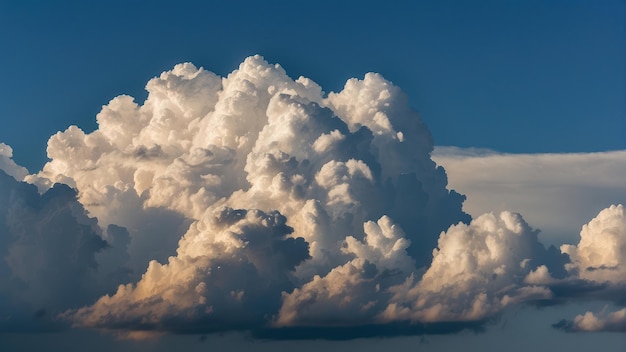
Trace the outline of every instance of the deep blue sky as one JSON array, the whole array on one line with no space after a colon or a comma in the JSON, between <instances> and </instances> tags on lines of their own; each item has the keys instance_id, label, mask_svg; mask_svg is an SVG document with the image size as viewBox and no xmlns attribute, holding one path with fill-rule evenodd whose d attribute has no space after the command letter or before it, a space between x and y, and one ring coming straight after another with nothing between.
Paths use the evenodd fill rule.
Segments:
<instances>
[{"instance_id":1,"label":"deep blue sky","mask_svg":"<svg viewBox=\"0 0 626 352\"><path fill-rule=\"evenodd\" d=\"M144 86L148 79L180 62L189 61L222 75L234 70L246 56L259 53L271 62L279 62L293 78L303 74L319 83L327 91L340 89L348 77L361 77L368 71L379 72L406 91L413 106L420 111L439 145L485 147L508 152L554 152L626 149L624 0L441 1L402 2L269 1L265 2L152 1L148 2L24 1L0 1L0 97L0 140L13 146L16 160L34 172L45 162L45 145L49 136L73 123L88 131L95 129L95 116L103 104L122 92L145 100Z\"/></svg>"}]
</instances>

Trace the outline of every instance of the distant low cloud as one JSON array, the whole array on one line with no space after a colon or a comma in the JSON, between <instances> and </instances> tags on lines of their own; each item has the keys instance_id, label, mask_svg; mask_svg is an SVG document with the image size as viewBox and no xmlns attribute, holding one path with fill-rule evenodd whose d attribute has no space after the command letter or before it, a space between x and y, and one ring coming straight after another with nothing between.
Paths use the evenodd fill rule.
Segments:
<instances>
[{"instance_id":1,"label":"distant low cloud","mask_svg":"<svg viewBox=\"0 0 626 352\"><path fill-rule=\"evenodd\" d=\"M580 242L576 245L563 245L560 249L571 257L571 263L565 266L574 276L586 281L602 285L601 289L595 290L594 295L601 299L614 301L615 304L625 305L626 289L626 213L622 205L614 205L601 211L597 216L584 226L580 234ZM564 320L555 326L570 331L626 331L626 308L611 312L603 311L599 313L586 312L585 314L576 316L572 321Z\"/></svg>"},{"instance_id":2,"label":"distant low cloud","mask_svg":"<svg viewBox=\"0 0 626 352\"><path fill-rule=\"evenodd\" d=\"M600 331L611 332L626 332L626 308L624 308L614 312L605 312L605 311L595 314L591 312L586 312L585 314L576 316L572 321L564 320L554 325L556 328L560 328L570 332L596 332Z\"/></svg>"},{"instance_id":3,"label":"distant low cloud","mask_svg":"<svg viewBox=\"0 0 626 352\"><path fill-rule=\"evenodd\" d=\"M445 168L452 188L468 196L463 209L475 217L487 212L508 210L522 213L525 219L535 227L541 230L540 240L557 245L576 241L582 225L591 219L609 205L623 203L626 198L626 185L623 181L623 176L626 172L626 151L615 151L596 153L508 154L482 149L447 147L437 147L432 158Z\"/></svg>"}]
</instances>

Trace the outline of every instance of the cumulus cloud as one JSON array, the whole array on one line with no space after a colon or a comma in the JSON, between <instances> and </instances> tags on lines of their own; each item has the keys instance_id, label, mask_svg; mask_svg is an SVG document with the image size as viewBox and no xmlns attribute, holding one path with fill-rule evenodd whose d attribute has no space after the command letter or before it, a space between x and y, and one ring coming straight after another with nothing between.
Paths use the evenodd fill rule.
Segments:
<instances>
[{"instance_id":1,"label":"cumulus cloud","mask_svg":"<svg viewBox=\"0 0 626 352\"><path fill-rule=\"evenodd\" d=\"M572 321L568 321L564 320L554 325L556 328L560 328L570 332L592 332L601 331L622 332L626 332L626 308L624 308L614 312L609 312L603 311L597 314L590 312L586 312L585 314L576 316Z\"/></svg>"},{"instance_id":2,"label":"cumulus cloud","mask_svg":"<svg viewBox=\"0 0 626 352\"><path fill-rule=\"evenodd\" d=\"M623 205L615 205L598 212L608 204L622 202L626 194L622 177L626 169L626 152L618 151L595 153L548 154L505 154L483 149L438 147L432 158L445 167L450 176L450 186L469 195L464 208L474 216L490 209L515 209L523 213L525 217L542 229L543 239L553 243L579 243L561 245L560 250L567 258L560 273L550 272L547 267L539 267L527 275L524 282L549 287L558 301L575 298L609 301L623 307L626 290L626 274L624 270L626 232ZM617 315L588 312L571 320L564 320L555 326L572 331L605 330L619 330L614 323ZM580 220L593 218L590 222L580 228Z\"/></svg>"},{"instance_id":3,"label":"cumulus cloud","mask_svg":"<svg viewBox=\"0 0 626 352\"><path fill-rule=\"evenodd\" d=\"M325 95L317 84L306 78L290 79L280 65L271 65L258 55L245 60L237 69L224 78L188 63L178 65L147 83L148 97L141 106L128 96L115 97L97 116L98 129L88 134L74 126L51 137L48 144L49 161L40 173L25 177L43 192L57 181L77 188L80 201L102 227L113 225L128 228L130 261L137 282L73 314L78 325L116 328L133 325L139 315L149 311L157 318L196 321L213 319L231 294L246 302L257 297L286 305L280 309L268 303L253 319L264 316L268 324L301 321L305 316L286 318L301 300L298 295L317 289L315 279L330 281L357 273L355 285L346 292L357 295L360 279L378 293L354 299L354 307L384 303L386 288L430 261L430 254L440 232L459 222L468 222L471 218L462 211L463 196L447 189L446 173L431 160L432 137L399 88L376 73L348 81L341 92ZM276 272L289 273L289 284L273 285L266 293L260 286L244 288L234 281L225 281L220 294L213 292L207 278L205 303L199 303L197 295L206 272L192 279L182 271L203 272L221 259L219 251L209 252L198 261L186 239L194 237L204 249L215 247L216 234L195 236L190 233L203 226L212 231L222 231L219 226L207 226L212 215L224 207L250 214L279 212L291 228L290 239L302 238L308 243L307 260L298 255L297 267L276 268ZM247 271L249 258L240 262L224 261L224 272ZM162 270L169 273L172 282L153 286L148 280ZM181 300L179 306L161 298L175 287ZM244 246L234 246L233 257L246 258ZM145 249L150 244L159 243L161 251ZM142 278L136 276L140 269L151 263ZM264 265L258 258L254 265L266 266L273 258L267 258ZM150 286L150 297L137 293ZM118 313L105 315L103 307ZM371 316L377 310L362 308ZM136 329L148 329L147 325L137 324Z\"/></svg>"},{"instance_id":4,"label":"cumulus cloud","mask_svg":"<svg viewBox=\"0 0 626 352\"><path fill-rule=\"evenodd\" d=\"M182 64L152 80L146 86L149 96L142 106L126 95L115 98L97 115L99 128L88 135L74 126L52 137L48 144L48 154L51 160L38 175L28 178L43 189L53 182L63 182L77 188L85 207L104 224L117 224L141 232L140 225L123 218L123 214L140 213L137 209L161 208L194 220L199 219L207 208L223 203L238 208L276 209L288 217L298 233L311 233L310 229L302 229L300 218L307 216L301 211L308 200L320 201L323 216L331 216L329 232L312 240L317 243L324 237L337 242L354 230L361 232L362 223L388 214L414 237L411 251L421 258L435 245L438 233L457 221L469 221L469 217L461 211L463 197L446 189L446 174L431 161L432 137L415 112L408 107L404 93L377 74L369 74L362 80L350 79L343 91L324 96L319 86L307 78L291 79L279 65L270 65L258 56L247 59L225 79L190 64ZM172 233L171 238L180 238L181 231Z\"/></svg>"},{"instance_id":5,"label":"cumulus cloud","mask_svg":"<svg viewBox=\"0 0 626 352\"><path fill-rule=\"evenodd\" d=\"M68 314L77 326L119 329L167 331L224 330L236 328L249 328L258 325L280 306L280 296L275 293L294 289L289 275L299 263L308 258L307 244L303 239L286 237L294 230L286 224L286 218L277 212L270 213L222 208L193 224L181 240L177 256L170 257L167 265L152 261L142 279L136 284L120 285L115 295L102 297L93 305Z\"/></svg>"},{"instance_id":6,"label":"cumulus cloud","mask_svg":"<svg viewBox=\"0 0 626 352\"><path fill-rule=\"evenodd\" d=\"M407 333L458 331L464 327L476 328L509 306L526 302L545 302L564 296L562 287L588 285L597 292L606 281L617 286L623 263L623 210L612 207L588 225L578 246L543 247L537 233L518 213L508 211L488 212L473 219L461 209L466 197L448 188L446 171L432 160L433 142L429 132L400 89L376 73L367 73L363 79L349 79L341 91L325 94L319 85L307 78L291 79L280 65L272 65L259 56L250 57L225 78L185 62L147 82L148 97L141 105L128 96L113 98L97 116L98 128L88 134L74 125L50 138L47 151L50 160L39 173L29 175L10 160L12 150L0 143L0 168L16 178L5 177L29 191L28 199L47 199L63 193L68 206L55 203L68 226L68 237L48 245L53 252L64 243L84 243L79 256L56 259L62 264L76 259L77 268L67 270L77 279L64 288L82 297L52 292L41 297L68 301L52 304L61 319L78 327L102 329L133 337L165 332L200 333L230 330L250 330L264 336L278 336L285 328L324 334L330 329L354 333L355 327L387 326ZM447 158L454 174L474 174L478 167L456 161L499 156L495 154L476 156L468 152L461 158ZM17 254L5 257L12 271L27 270L32 263L19 262L28 255L5 245ZM39 205L29 218L53 219ZM606 238L602 245L588 239ZM32 278L43 286L47 278Z\"/></svg>"},{"instance_id":7,"label":"cumulus cloud","mask_svg":"<svg viewBox=\"0 0 626 352\"><path fill-rule=\"evenodd\" d=\"M519 302L552 299L552 293L548 288L534 284L533 279L540 270L548 274L545 262L549 253L538 241L537 234L522 218L519 214L508 212L497 214L485 214L473 220L469 225L463 224L454 225L439 238L438 248L433 251L433 262L421 279L411 276L404 283L389 289L394 295L381 317L384 321L407 320L425 322L458 321L477 321L497 314L505 307Z\"/></svg>"},{"instance_id":8,"label":"cumulus cloud","mask_svg":"<svg viewBox=\"0 0 626 352\"><path fill-rule=\"evenodd\" d=\"M344 241L341 248L344 253L353 256L352 260L331 270L328 274L322 277L317 275L309 282L291 292L283 294L283 304L274 325L279 326L341 326L358 325L364 322L372 323L377 321L375 315L379 312L389 298L388 287L397 283L415 270L413 259L405 252L410 244L403 231L388 217L384 216L376 222L370 221L364 224L365 237L362 242L349 235Z\"/></svg>"},{"instance_id":9,"label":"cumulus cloud","mask_svg":"<svg viewBox=\"0 0 626 352\"><path fill-rule=\"evenodd\" d=\"M626 282L626 216L622 205L613 205L601 211L601 212L587 224L583 226L580 236L580 242L576 245L562 245L560 250L570 256L572 263L567 265L568 269L575 272L580 277L587 280L602 282L607 281L612 283L621 282Z\"/></svg>"},{"instance_id":10,"label":"cumulus cloud","mask_svg":"<svg viewBox=\"0 0 626 352\"><path fill-rule=\"evenodd\" d=\"M576 245L561 245L561 251L569 255L571 262L565 266L573 278L578 278L594 287L593 296L598 299L611 300L620 305L626 304L624 298L626 290L626 219L624 208L621 204L611 206L603 210L587 224L583 226L580 235L580 242ZM576 316L572 321L564 320L554 326L569 331L626 331L626 309L621 309L610 313L605 310L598 313L589 312Z\"/></svg>"}]
</instances>

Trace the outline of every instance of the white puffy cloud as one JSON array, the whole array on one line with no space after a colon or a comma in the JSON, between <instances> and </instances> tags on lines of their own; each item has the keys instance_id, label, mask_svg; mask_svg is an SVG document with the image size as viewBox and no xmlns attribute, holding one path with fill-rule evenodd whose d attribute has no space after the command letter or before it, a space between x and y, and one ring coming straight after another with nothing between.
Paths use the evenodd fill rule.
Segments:
<instances>
[{"instance_id":1,"label":"white puffy cloud","mask_svg":"<svg viewBox=\"0 0 626 352\"><path fill-rule=\"evenodd\" d=\"M421 279L412 275L403 283L389 289L394 295L381 317L384 321L405 320L425 322L470 321L485 319L498 313L506 306L524 301L548 299L552 298L552 292L546 287L536 285L524 279L530 274L531 280L537 272L544 270L541 261L546 259L547 252L537 239L537 233L517 213L503 212L499 214L485 214L473 220L469 225L461 224L451 226L449 230L441 235L437 249L433 250L433 261Z\"/></svg>"},{"instance_id":2,"label":"white puffy cloud","mask_svg":"<svg viewBox=\"0 0 626 352\"><path fill-rule=\"evenodd\" d=\"M432 137L399 88L376 73L348 81L341 92L324 95L321 88L308 78L290 79L280 65L269 64L260 56L250 57L225 78L185 62L147 82L148 99L140 105L127 95L113 98L97 116L98 128L89 134L74 126L49 138L48 147L49 161L41 172L25 177L43 192L58 181L77 189L80 201L101 227L120 226L127 229L130 237L127 257L134 282L120 287L115 295L103 297L93 305L66 313L78 325L124 330L172 329L200 322L206 330L216 330L214 322L229 318L228 327L257 323L296 324L313 318L298 311L302 296L320 290L320 306L332 307L336 295L317 286L317 281L334 282L350 277L355 283L344 291L355 296L345 310L362 309L371 319L390 295L385 291L428 263L439 233L454 224L471 220L462 210L463 195L448 190L445 171L431 160ZM279 243L267 239L241 240L255 233L271 238L272 228L265 219L279 213L294 232L284 232ZM214 218L223 209L242 209L233 212L255 218L226 225ZM308 251L284 244L299 238L308 242ZM215 273L215 266L228 275L228 280ZM291 255L298 260L291 262L277 259ZM109 254L121 258L125 253Z\"/></svg>"},{"instance_id":3,"label":"white puffy cloud","mask_svg":"<svg viewBox=\"0 0 626 352\"><path fill-rule=\"evenodd\" d=\"M333 269L325 276L315 275L311 281L289 293L283 293L283 304L275 322L274 326L321 326L326 325L335 326L356 325L376 321L376 316L385 305L390 296L387 290L391 285L400 283L406 276L415 271L413 259L407 255L406 250L410 244L402 230L388 217L384 216L376 222L370 221L364 224L365 237L362 242L351 236L346 237L341 248L343 253L351 255L355 258Z\"/></svg>"},{"instance_id":4,"label":"white puffy cloud","mask_svg":"<svg viewBox=\"0 0 626 352\"><path fill-rule=\"evenodd\" d=\"M594 332L601 331L622 332L626 332L626 308L625 308L612 312L606 312L606 309L597 314L590 312L586 312L585 314L576 316L572 321L567 321L563 320L554 326L572 332Z\"/></svg>"},{"instance_id":5,"label":"white puffy cloud","mask_svg":"<svg viewBox=\"0 0 626 352\"><path fill-rule=\"evenodd\" d=\"M584 331L626 331L626 307L617 311L598 315L594 315L593 313L589 312L581 316L577 316L574 320L574 326L578 329Z\"/></svg>"},{"instance_id":6,"label":"white puffy cloud","mask_svg":"<svg viewBox=\"0 0 626 352\"><path fill-rule=\"evenodd\" d=\"M614 151L597 153L537 154L505 154L487 150L438 147L432 158L447 169L451 187L469 196L463 208L474 216L488 210L513 209L520 212L533 224L542 229L541 238L553 244L572 243L559 246L562 252L567 257L566 272L559 275L545 267L539 267L527 275L525 279L526 284L543 285L550 288L558 300L577 298L608 301L622 306L626 283L624 270L626 232L623 205L612 206L598 212L609 204L622 203L626 196L626 189L622 176L626 171L626 151ZM560 327L575 331L587 330L595 320L600 325L609 315L588 312L576 318L576 322L564 320ZM581 227L582 219L592 219L589 223ZM611 330L616 328L603 328L600 330Z\"/></svg>"},{"instance_id":7,"label":"white puffy cloud","mask_svg":"<svg viewBox=\"0 0 626 352\"><path fill-rule=\"evenodd\" d=\"M530 271L524 279L524 283L535 285L548 285L557 281L551 274L547 266L545 265L541 265L532 271Z\"/></svg>"},{"instance_id":8,"label":"white puffy cloud","mask_svg":"<svg viewBox=\"0 0 626 352\"><path fill-rule=\"evenodd\" d=\"M424 258L436 241L437 234L452 223L470 220L461 210L463 197L446 189L446 174L431 161L432 138L400 89L377 74L367 74L363 80L350 79L342 91L324 97L320 87L307 78L290 79L280 65L270 65L259 56L249 58L224 79L186 62L147 83L148 99L140 106L127 96L116 97L97 115L98 129L88 134L73 126L51 138L48 144L49 162L40 173L27 177L43 190L54 182L62 182L78 189L81 202L103 225L116 224L128 228L132 238L131 251L148 236L172 244L185 231L180 229L188 224L181 219L198 220L206 209L222 203L236 208L277 209L289 218L297 233L311 242L312 247L323 241L337 243L353 231L360 234L363 222L388 214L413 237L410 251L415 257ZM317 228L318 232L312 237L305 205L309 201L320 201L319 216L330 216L331 223ZM147 233L141 224L157 222L162 218L146 215L149 209L159 209L173 218L167 228L170 233ZM175 244L164 251L172 255ZM324 261L314 253L314 261Z\"/></svg>"},{"instance_id":9,"label":"white puffy cloud","mask_svg":"<svg viewBox=\"0 0 626 352\"><path fill-rule=\"evenodd\" d=\"M608 281L612 283L626 283L626 217L623 205L613 205L601 211L598 215L582 228L580 235L580 242L576 245L562 245L560 250L570 256L572 263L566 265L568 269L575 272L579 277L588 280L600 282Z\"/></svg>"},{"instance_id":10,"label":"white puffy cloud","mask_svg":"<svg viewBox=\"0 0 626 352\"><path fill-rule=\"evenodd\" d=\"M578 278L592 287L592 297L605 300L611 300L623 307L624 302L623 298L626 293L626 215L623 205L613 205L603 210L593 219L582 227L579 243L575 245L562 245L560 250L572 259L566 266L572 278ZM604 310L599 313L588 312L577 316L571 321L564 320L554 326L571 331L626 331L626 308L609 313Z\"/></svg>"},{"instance_id":11,"label":"white puffy cloud","mask_svg":"<svg viewBox=\"0 0 626 352\"><path fill-rule=\"evenodd\" d=\"M551 300L555 296L548 285L559 281L553 277L548 267L563 271L562 260L555 249L548 250L538 241L537 234L517 213L484 214L468 224L459 223L442 232L430 266L424 273L415 267L413 259L407 255L408 240L402 230L388 217L381 218L377 223L369 222L364 225L366 236L363 241L347 236L341 251L354 255L354 259L333 269L325 276L317 275L309 282L283 297L284 303L274 325L279 326L341 326L403 322L430 324L454 322L474 322L483 321L500 313L504 308L519 303Z\"/></svg>"}]
</instances>

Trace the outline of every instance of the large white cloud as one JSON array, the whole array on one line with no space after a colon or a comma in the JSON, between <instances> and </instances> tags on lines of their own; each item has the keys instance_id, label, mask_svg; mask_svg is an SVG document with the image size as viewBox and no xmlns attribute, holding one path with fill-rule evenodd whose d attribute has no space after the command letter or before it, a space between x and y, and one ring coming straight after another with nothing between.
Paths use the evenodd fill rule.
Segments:
<instances>
[{"instance_id":1,"label":"large white cloud","mask_svg":"<svg viewBox=\"0 0 626 352\"><path fill-rule=\"evenodd\" d=\"M113 98L97 116L98 128L89 134L74 126L49 138L48 147L49 161L39 173L28 175L10 160L12 150L0 144L0 168L37 186L45 197L64 183L76 189L80 202L91 218L82 213L81 220L112 248L90 256L106 274L108 295L71 307L60 316L76 326L118 331L127 334L163 331L186 333L246 329L273 329L370 326L378 324L480 324L511 305L563 297L559 288L587 283L597 289L606 281L618 283L623 258L620 240L607 243L611 251L582 239L578 246L563 246L572 263L554 247L546 248L538 241L538 235L519 214L494 207L472 220L461 210L465 197L447 188L447 173L432 160L433 138L400 89L376 73L348 80L342 91L325 95L317 84L306 78L291 79L279 65L271 65L259 56L250 57L225 78L185 62L147 82L148 98L140 105L127 95ZM504 194L494 181L501 176L505 188L531 180L530 172L508 175L506 169L525 158L489 154L458 157L458 149L438 155L437 160L450 168L460 190L494 186L494 194ZM619 218L612 207L592 222L582 236L613 239ZM530 165L549 165L556 157L528 157ZM611 177L600 182L612 190L622 187ZM578 187L583 178L574 177L564 184ZM589 161L599 169L607 166Z\"/></svg>"},{"instance_id":2,"label":"large white cloud","mask_svg":"<svg viewBox=\"0 0 626 352\"><path fill-rule=\"evenodd\" d=\"M303 76L293 81L279 65L271 65L258 55L247 59L224 79L186 62L147 82L148 97L142 105L125 95L115 98L97 115L98 129L88 134L74 126L51 137L48 144L49 163L37 174L25 177L44 191L54 182L62 182L78 189L79 198L91 216L97 217L101 226L118 225L127 228L130 235L129 254L137 283L121 287L116 294L73 313L76 325L120 329L171 329L207 321L206 330L218 329L207 322L225 318L228 312L240 317L221 327L234 327L254 321L298 323L300 318L284 319L299 304L298 293L314 289L316 277L327 280L370 268L378 274L363 278L378 294L357 296L360 290L351 288L355 308L365 299L377 300L384 307L387 288L428 263L439 233L454 224L471 220L461 209L464 197L447 189L446 173L431 160L432 137L399 88L376 73L348 81L341 92L325 95L319 86ZM273 263L289 248L265 246L264 256L247 254L247 244L229 246L230 260L224 259L218 233L238 231L244 239L255 228L241 225L236 231L215 225L212 214L226 207L247 214L282 214L293 231L289 237L307 240L309 260L299 255L295 264ZM205 273L217 263L230 278L250 276L250 286L242 286L238 280L223 280L221 289L214 290L214 275ZM263 290L260 282L272 283L272 275L290 279ZM257 272L261 267L274 266L271 272ZM239 299L239 306L224 303L234 298ZM197 254L197 248L207 248L207 253ZM149 269L139 278L142 266ZM177 301L166 299L173 293ZM370 318L378 309L370 309Z\"/></svg>"}]
</instances>

